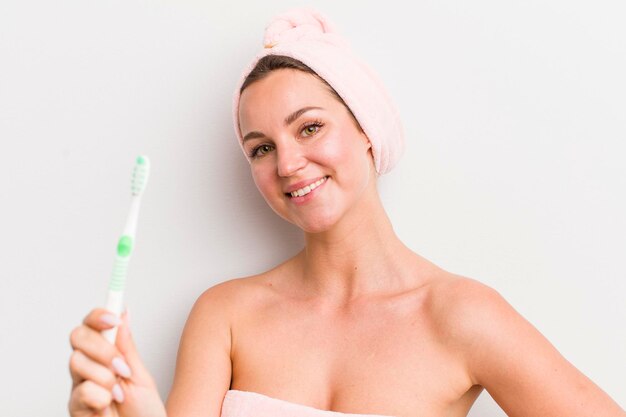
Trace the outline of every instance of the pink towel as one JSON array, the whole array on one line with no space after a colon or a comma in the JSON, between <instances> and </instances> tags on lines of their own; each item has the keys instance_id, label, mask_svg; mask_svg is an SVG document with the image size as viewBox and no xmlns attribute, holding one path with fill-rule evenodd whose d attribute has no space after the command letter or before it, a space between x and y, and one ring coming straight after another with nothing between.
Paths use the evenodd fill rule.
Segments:
<instances>
[{"instance_id":1,"label":"pink towel","mask_svg":"<svg viewBox=\"0 0 626 417\"><path fill-rule=\"evenodd\" d=\"M235 390L229 390L226 394L222 406L221 417L392 417L382 415L345 413L319 409L278 399L254 392Z\"/></svg>"},{"instance_id":2,"label":"pink towel","mask_svg":"<svg viewBox=\"0 0 626 417\"><path fill-rule=\"evenodd\" d=\"M237 86L233 100L234 127L241 146L242 136L239 127L239 91L245 79L261 57L268 55L284 55L299 60L308 66L333 87L351 110L372 144L372 149L376 170L380 175L390 171L399 159L404 150L404 132L398 111L378 76L370 68L354 54L346 39L340 36L326 17L311 8L298 8L276 16L266 28L263 48L244 71Z\"/></svg>"}]
</instances>

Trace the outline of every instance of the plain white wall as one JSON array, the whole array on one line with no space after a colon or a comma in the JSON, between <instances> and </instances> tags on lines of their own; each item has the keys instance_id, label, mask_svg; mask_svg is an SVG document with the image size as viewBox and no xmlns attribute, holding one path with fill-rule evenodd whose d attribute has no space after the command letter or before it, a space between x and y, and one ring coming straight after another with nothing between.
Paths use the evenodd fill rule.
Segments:
<instances>
[{"instance_id":1,"label":"plain white wall","mask_svg":"<svg viewBox=\"0 0 626 417\"><path fill-rule=\"evenodd\" d=\"M624 407L626 403L625 265L626 239L626 151L626 34L623 1L532 0L523 2L478 1L323 1L308 3L273 0L263 2L157 1L23 1L0 2L0 254L2 270L0 294L2 371L0 415L7 416L65 416L70 387L68 334L91 308L103 303L116 243L128 211L130 174L135 155L149 154L153 168L139 219L136 251L131 262L126 298L139 348L164 397L170 388L179 336L191 305L203 290L221 281L263 271L296 252L302 241L299 232L273 214L255 188L233 134L230 113L231 93L242 69L261 46L263 28L271 16L295 5L312 5L327 14L385 80L404 117L408 140L407 153L395 171L380 180L381 194L399 236L417 252L450 271L472 277L496 289L558 348L562 354ZM469 416L504 416L486 392L480 398Z\"/></svg>"}]
</instances>

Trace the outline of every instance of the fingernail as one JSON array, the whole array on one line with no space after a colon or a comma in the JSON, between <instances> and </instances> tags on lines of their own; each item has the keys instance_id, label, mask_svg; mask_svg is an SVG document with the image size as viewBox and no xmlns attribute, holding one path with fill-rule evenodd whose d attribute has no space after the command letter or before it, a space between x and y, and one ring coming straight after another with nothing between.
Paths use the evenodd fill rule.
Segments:
<instances>
[{"instance_id":1,"label":"fingernail","mask_svg":"<svg viewBox=\"0 0 626 417\"><path fill-rule=\"evenodd\" d=\"M124 394L119 384L115 384L112 390L112 394L116 402L121 403L124 401Z\"/></svg>"},{"instance_id":2,"label":"fingernail","mask_svg":"<svg viewBox=\"0 0 626 417\"><path fill-rule=\"evenodd\" d=\"M119 357L115 357L112 362L113 367L119 375L126 378L130 378L131 376L131 371L129 367L125 361L121 358Z\"/></svg>"},{"instance_id":3,"label":"fingernail","mask_svg":"<svg viewBox=\"0 0 626 417\"><path fill-rule=\"evenodd\" d=\"M118 326L121 322L119 318L112 314L106 313L100 316L100 321L108 325Z\"/></svg>"}]
</instances>

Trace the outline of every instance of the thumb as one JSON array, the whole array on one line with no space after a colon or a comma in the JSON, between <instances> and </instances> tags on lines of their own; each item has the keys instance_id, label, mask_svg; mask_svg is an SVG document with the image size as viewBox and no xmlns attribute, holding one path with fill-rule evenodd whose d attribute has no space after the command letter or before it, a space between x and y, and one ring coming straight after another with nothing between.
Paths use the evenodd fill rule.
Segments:
<instances>
[{"instance_id":1,"label":"thumb","mask_svg":"<svg viewBox=\"0 0 626 417\"><path fill-rule=\"evenodd\" d=\"M116 341L116 346L123 355L131 369L131 375L130 380L143 386L152 385L152 378L144 365L137 350L133 337L130 330L129 315L128 309L121 316L122 321L118 328L118 331Z\"/></svg>"}]
</instances>

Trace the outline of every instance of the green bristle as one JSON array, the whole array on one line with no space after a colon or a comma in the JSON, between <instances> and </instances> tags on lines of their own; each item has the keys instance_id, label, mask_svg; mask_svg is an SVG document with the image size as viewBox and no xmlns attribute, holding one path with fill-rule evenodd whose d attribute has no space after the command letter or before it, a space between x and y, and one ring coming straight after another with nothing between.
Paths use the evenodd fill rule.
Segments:
<instances>
[{"instance_id":1,"label":"green bristle","mask_svg":"<svg viewBox=\"0 0 626 417\"><path fill-rule=\"evenodd\" d=\"M148 179L150 166L149 159L145 156L139 156L136 160L136 164L134 168L132 178L131 191L133 196L137 196L141 194L145 189Z\"/></svg>"}]
</instances>

